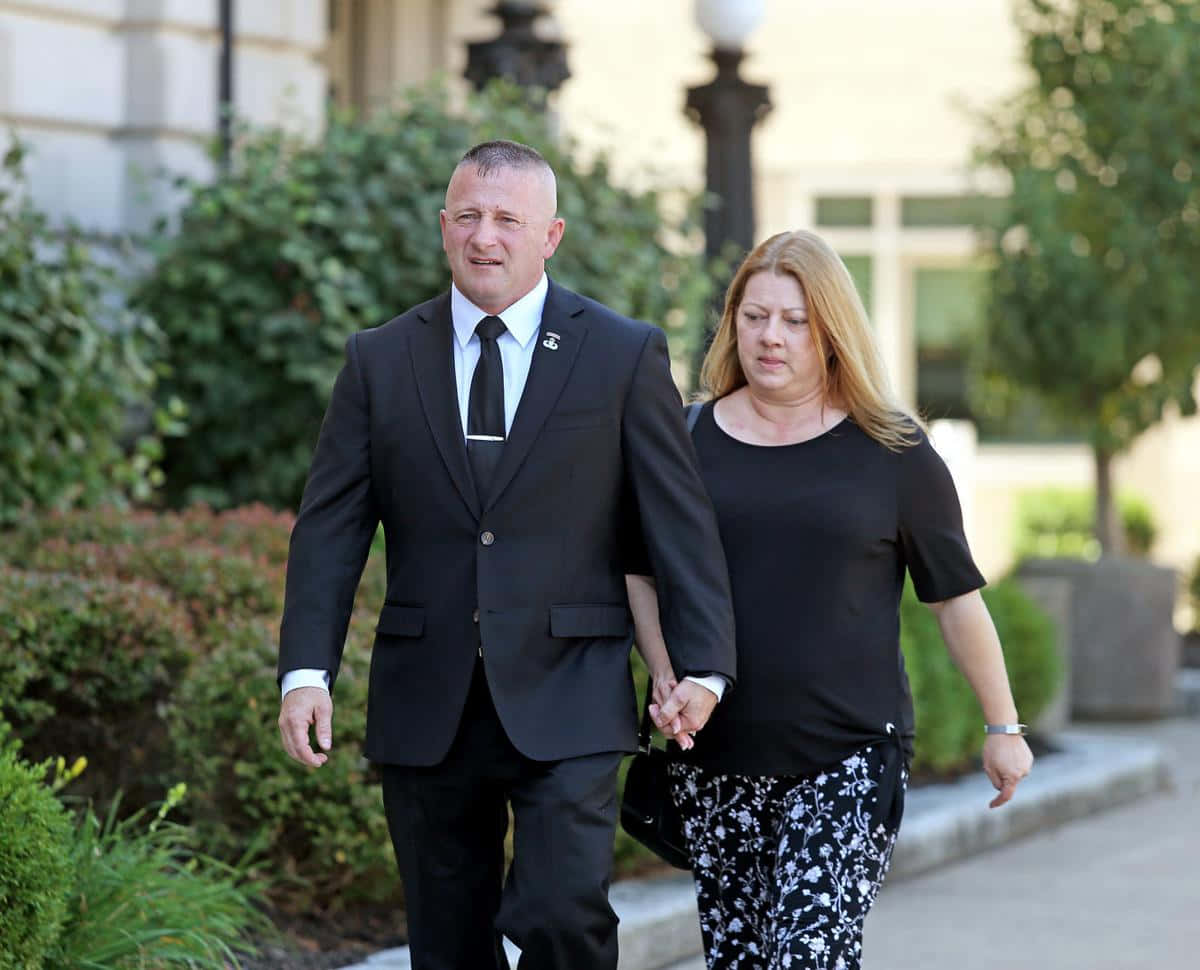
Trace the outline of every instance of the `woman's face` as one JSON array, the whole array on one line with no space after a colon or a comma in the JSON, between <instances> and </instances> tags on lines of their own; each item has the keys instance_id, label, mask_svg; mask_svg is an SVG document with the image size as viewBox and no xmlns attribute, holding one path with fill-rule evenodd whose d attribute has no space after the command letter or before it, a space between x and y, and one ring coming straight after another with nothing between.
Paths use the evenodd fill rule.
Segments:
<instances>
[{"instance_id":1,"label":"woman's face","mask_svg":"<svg viewBox=\"0 0 1200 970\"><path fill-rule=\"evenodd\" d=\"M735 321L739 361L751 389L760 395L775 398L793 398L808 395L820 384L821 374L819 358L811 335L805 297L798 280L792 275L761 271L751 276L747 281Z\"/></svg>"}]
</instances>

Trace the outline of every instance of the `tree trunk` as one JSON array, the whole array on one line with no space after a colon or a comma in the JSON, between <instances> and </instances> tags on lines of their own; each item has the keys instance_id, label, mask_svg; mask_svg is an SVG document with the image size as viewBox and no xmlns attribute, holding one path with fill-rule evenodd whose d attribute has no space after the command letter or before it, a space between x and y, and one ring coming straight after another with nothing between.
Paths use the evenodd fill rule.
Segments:
<instances>
[{"instance_id":1,"label":"tree trunk","mask_svg":"<svg viewBox=\"0 0 1200 970\"><path fill-rule=\"evenodd\" d=\"M1095 532L1103 556L1122 555L1125 551L1125 537L1113 488L1111 468L1114 453L1098 446L1094 448L1096 471L1096 505Z\"/></svg>"}]
</instances>

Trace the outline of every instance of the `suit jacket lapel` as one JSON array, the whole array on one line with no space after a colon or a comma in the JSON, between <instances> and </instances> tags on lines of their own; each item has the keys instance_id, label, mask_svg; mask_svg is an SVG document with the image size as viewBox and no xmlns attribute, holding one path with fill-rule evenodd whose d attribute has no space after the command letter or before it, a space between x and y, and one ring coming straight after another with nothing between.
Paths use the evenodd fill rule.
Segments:
<instances>
[{"instance_id":1,"label":"suit jacket lapel","mask_svg":"<svg viewBox=\"0 0 1200 970\"><path fill-rule=\"evenodd\" d=\"M453 336L449 292L428 304L420 314L426 326L414 328L410 340L411 358L414 379L429 427L450 477L473 515L478 519L480 515L480 505L469 467L457 398L452 345Z\"/></svg>"},{"instance_id":2,"label":"suit jacket lapel","mask_svg":"<svg viewBox=\"0 0 1200 970\"><path fill-rule=\"evenodd\" d=\"M579 319L584 307L577 296L551 282L543 310L542 320L527 381L484 506L486 511L494 505L523 462L564 387L587 331L586 325Z\"/></svg>"}]
</instances>

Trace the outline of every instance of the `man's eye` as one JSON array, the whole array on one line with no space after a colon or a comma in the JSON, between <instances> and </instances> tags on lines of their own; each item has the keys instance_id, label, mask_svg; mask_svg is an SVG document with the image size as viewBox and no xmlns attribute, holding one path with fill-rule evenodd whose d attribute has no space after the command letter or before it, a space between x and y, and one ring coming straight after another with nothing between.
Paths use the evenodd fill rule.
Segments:
<instances>
[{"instance_id":1,"label":"man's eye","mask_svg":"<svg viewBox=\"0 0 1200 970\"><path fill-rule=\"evenodd\" d=\"M474 224L480 219L477 213L461 213L455 219L456 223L462 225Z\"/></svg>"},{"instance_id":2,"label":"man's eye","mask_svg":"<svg viewBox=\"0 0 1200 970\"><path fill-rule=\"evenodd\" d=\"M520 225L520 221L514 217L508 216L502 216L499 221L504 225L512 227Z\"/></svg>"}]
</instances>

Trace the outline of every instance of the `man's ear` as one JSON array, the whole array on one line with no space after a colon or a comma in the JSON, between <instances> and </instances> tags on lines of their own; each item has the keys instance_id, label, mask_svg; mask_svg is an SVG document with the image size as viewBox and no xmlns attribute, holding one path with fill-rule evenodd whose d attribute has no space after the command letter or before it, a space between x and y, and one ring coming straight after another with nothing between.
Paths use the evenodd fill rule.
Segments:
<instances>
[{"instance_id":1,"label":"man's ear","mask_svg":"<svg viewBox=\"0 0 1200 970\"><path fill-rule=\"evenodd\" d=\"M546 240L543 252L543 258L548 259L554 254L563 237L565 230L565 221L562 217L557 217L550 222L547 232Z\"/></svg>"}]
</instances>

